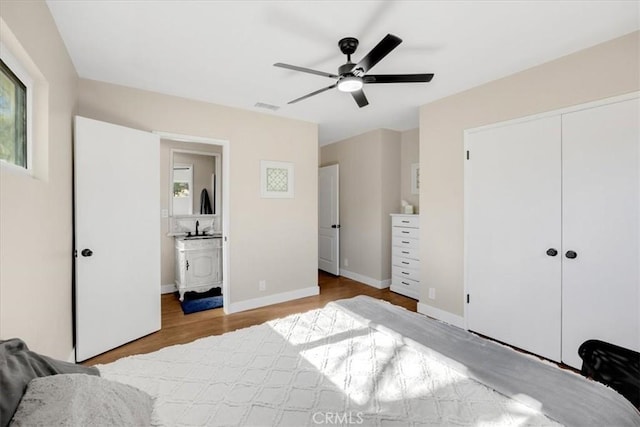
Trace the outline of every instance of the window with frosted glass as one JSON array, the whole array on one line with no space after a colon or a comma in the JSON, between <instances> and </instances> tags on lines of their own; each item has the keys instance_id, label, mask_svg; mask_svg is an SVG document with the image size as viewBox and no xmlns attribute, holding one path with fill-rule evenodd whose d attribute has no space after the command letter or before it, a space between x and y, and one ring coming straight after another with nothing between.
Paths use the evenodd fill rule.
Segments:
<instances>
[{"instance_id":1,"label":"window with frosted glass","mask_svg":"<svg viewBox=\"0 0 640 427\"><path fill-rule=\"evenodd\" d=\"M27 129L26 110L26 87L1 59L0 62L0 159L12 164L25 168L27 168L27 137L26 133Z\"/></svg>"}]
</instances>

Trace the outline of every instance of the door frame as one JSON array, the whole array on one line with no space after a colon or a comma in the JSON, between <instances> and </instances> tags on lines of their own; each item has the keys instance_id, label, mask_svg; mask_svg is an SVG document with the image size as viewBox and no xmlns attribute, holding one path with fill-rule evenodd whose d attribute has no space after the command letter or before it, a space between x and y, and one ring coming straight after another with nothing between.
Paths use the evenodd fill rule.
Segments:
<instances>
[{"instance_id":1,"label":"door frame","mask_svg":"<svg viewBox=\"0 0 640 427\"><path fill-rule=\"evenodd\" d=\"M159 135L161 139L168 139L174 141L195 143L222 146L222 193L221 197L222 208L220 213L222 216L222 269L223 278L222 285L222 290L225 300L222 311L226 314L230 314L229 308L231 307L232 295L230 276L230 215L230 141L228 140L182 134L160 131L153 131L153 133ZM220 160L219 156L216 156L216 169L220 165ZM208 155L213 155L213 153L208 153Z\"/></svg>"},{"instance_id":2,"label":"door frame","mask_svg":"<svg viewBox=\"0 0 640 427\"><path fill-rule=\"evenodd\" d=\"M469 197L470 169L471 165L466 160L466 152L470 149L468 136L474 133L485 130L507 126L553 116L558 116L564 114L593 108L601 106L639 98L640 96L640 91L635 91L626 94L607 98L563 108L547 111L531 115L509 120L497 122L473 128L465 129L463 133L464 144L460 157L464 163L464 192L463 201L464 205L463 214L464 218L463 223L463 297L462 304L463 302L464 329L468 330L468 305L466 301L466 296L469 292L468 261L468 241L469 237L468 233L469 203Z\"/></svg>"}]
</instances>

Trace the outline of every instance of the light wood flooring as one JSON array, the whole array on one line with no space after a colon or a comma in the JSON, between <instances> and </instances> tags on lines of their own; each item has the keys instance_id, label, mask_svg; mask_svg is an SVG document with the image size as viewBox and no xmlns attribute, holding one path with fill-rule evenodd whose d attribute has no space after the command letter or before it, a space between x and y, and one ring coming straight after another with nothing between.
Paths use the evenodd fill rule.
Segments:
<instances>
[{"instance_id":1,"label":"light wood flooring","mask_svg":"<svg viewBox=\"0 0 640 427\"><path fill-rule=\"evenodd\" d=\"M338 277L319 271L318 280L320 291L319 295L233 314L225 315L222 308L184 315L177 297L172 294L166 294L161 296L162 316L162 327L159 331L88 360L82 364L89 365L109 363L126 356L151 352L170 345L187 343L200 338L212 335L218 335L296 313L323 307L330 301L364 295L386 300L415 312L417 308L417 301L392 292L388 288L382 290L342 277Z\"/></svg>"}]
</instances>

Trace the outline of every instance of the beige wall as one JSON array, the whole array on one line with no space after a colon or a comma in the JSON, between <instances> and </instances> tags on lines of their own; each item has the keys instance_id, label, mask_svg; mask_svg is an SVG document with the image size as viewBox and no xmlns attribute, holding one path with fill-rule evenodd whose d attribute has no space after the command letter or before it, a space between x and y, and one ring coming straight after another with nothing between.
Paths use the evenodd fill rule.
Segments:
<instances>
[{"instance_id":1,"label":"beige wall","mask_svg":"<svg viewBox=\"0 0 640 427\"><path fill-rule=\"evenodd\" d=\"M45 164L37 169L46 172L36 178L21 174L0 170L0 340L19 336L34 350L65 360L69 358L73 347L72 324L72 118L76 109L77 75L45 2L24 2L1 0L0 16L37 67L49 86L48 103L43 110L48 110L48 122L43 125L44 144L37 140L37 153Z\"/></svg>"},{"instance_id":2,"label":"beige wall","mask_svg":"<svg viewBox=\"0 0 640 427\"><path fill-rule=\"evenodd\" d=\"M420 110L420 161L423 180L420 197L422 210L429 213L421 216L421 301L456 315L463 315L463 144L463 132L466 129L640 90L640 32L634 33L596 46L424 106ZM437 300L427 300L428 287L436 288Z\"/></svg>"},{"instance_id":3,"label":"beige wall","mask_svg":"<svg viewBox=\"0 0 640 427\"><path fill-rule=\"evenodd\" d=\"M172 141L162 139L160 146L160 167L161 172L160 181L161 209L169 210L170 199L169 194L171 190L170 181L170 171L172 166L171 159L171 149L191 150L192 151L214 153L221 153L223 147L214 145ZM174 237L168 236L169 230L169 218L161 218L161 228L160 232L161 250L161 285L168 285L175 284L175 266ZM198 190L194 202L194 212L199 213L200 194ZM213 208L213 192L209 190L209 194ZM214 158L210 156L212 166L214 163ZM217 179L222 180L222 175L218 174ZM221 209L221 205L217 208Z\"/></svg>"},{"instance_id":4,"label":"beige wall","mask_svg":"<svg viewBox=\"0 0 640 427\"><path fill-rule=\"evenodd\" d=\"M395 131L379 129L321 147L320 165L340 164L340 268L378 281L390 279L390 212L399 212L400 206L399 190L400 186L400 133ZM345 258L350 265L345 265Z\"/></svg>"},{"instance_id":5,"label":"beige wall","mask_svg":"<svg viewBox=\"0 0 640 427\"><path fill-rule=\"evenodd\" d=\"M229 140L230 182L230 225L228 246L230 263L230 291L226 296L228 302L234 303L260 297L317 286L317 125L310 123L206 103L99 82L81 79L79 85L79 114L87 117L147 131L160 131L225 140ZM260 160L293 161L295 169L295 199L261 199L260 194ZM258 280L267 280L267 291L258 291Z\"/></svg>"},{"instance_id":6,"label":"beige wall","mask_svg":"<svg viewBox=\"0 0 640 427\"><path fill-rule=\"evenodd\" d=\"M420 161L419 156L419 130L417 127L416 129L408 130L401 133L401 199L405 200L414 206L414 211L419 214L419 194L411 194L411 165Z\"/></svg>"},{"instance_id":7,"label":"beige wall","mask_svg":"<svg viewBox=\"0 0 640 427\"><path fill-rule=\"evenodd\" d=\"M401 179L401 133L394 131L385 129L380 130L381 144L381 162L378 167L381 172L380 180L381 196L381 214L379 226L381 230L381 256L380 261L381 271L380 276L383 280L387 280L391 279L391 219L390 214L400 212L401 208L401 199L400 195Z\"/></svg>"}]
</instances>

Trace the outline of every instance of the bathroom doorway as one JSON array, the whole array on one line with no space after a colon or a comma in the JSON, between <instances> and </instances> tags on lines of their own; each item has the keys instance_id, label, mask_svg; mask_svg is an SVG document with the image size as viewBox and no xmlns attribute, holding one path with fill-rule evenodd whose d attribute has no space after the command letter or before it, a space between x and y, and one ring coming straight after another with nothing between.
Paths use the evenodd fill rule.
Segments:
<instances>
[{"instance_id":1,"label":"bathroom doorway","mask_svg":"<svg viewBox=\"0 0 640 427\"><path fill-rule=\"evenodd\" d=\"M161 194L161 273L162 293L172 293L177 290L176 283L185 286L181 278L176 250L176 238L180 239L189 233L194 236L197 228L197 234L215 235L221 247L221 263L215 263L215 269L220 264L222 280L221 288L224 299L223 309L226 314L231 291L229 284L229 254L227 249L229 238L229 141L161 132L155 132L160 136L161 172L160 182Z\"/></svg>"}]
</instances>

